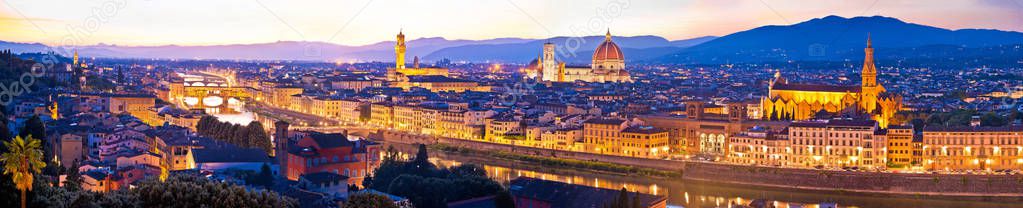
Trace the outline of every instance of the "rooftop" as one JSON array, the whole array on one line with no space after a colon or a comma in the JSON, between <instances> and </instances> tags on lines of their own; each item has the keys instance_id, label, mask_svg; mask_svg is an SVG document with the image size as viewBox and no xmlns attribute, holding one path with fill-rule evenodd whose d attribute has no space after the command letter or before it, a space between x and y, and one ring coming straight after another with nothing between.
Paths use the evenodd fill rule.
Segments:
<instances>
[{"instance_id":1,"label":"rooftop","mask_svg":"<svg viewBox=\"0 0 1023 208\"><path fill-rule=\"evenodd\" d=\"M193 149L193 155L196 163L221 163L244 162L269 162L270 160L266 152L261 149L255 148L243 148L233 147L229 145L221 148L209 148Z\"/></svg>"},{"instance_id":2,"label":"rooftop","mask_svg":"<svg viewBox=\"0 0 1023 208\"><path fill-rule=\"evenodd\" d=\"M551 207L572 208L582 208L603 207L621 193L619 190L596 188L580 185L571 184L526 177L520 177L510 182L509 190L513 196L529 198L550 203ZM641 206L648 207L654 204L663 203L667 200L667 196L660 196L630 192L629 195L630 200L637 195L641 202Z\"/></svg>"}]
</instances>

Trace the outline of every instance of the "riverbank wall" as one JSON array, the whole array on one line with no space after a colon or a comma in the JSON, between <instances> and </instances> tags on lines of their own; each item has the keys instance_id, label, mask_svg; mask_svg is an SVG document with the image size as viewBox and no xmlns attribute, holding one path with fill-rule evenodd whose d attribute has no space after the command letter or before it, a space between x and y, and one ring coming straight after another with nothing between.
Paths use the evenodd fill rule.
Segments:
<instances>
[{"instance_id":1,"label":"riverbank wall","mask_svg":"<svg viewBox=\"0 0 1023 208\"><path fill-rule=\"evenodd\" d=\"M701 162L637 158L526 147L475 141L417 135L410 135L397 132L379 132L369 137L387 142L407 144L441 144L483 151L502 151L528 155L604 162L670 171L680 171L682 180L687 180L743 186L851 193L870 194L961 197L975 199L987 199L1001 201L1016 201L1023 202L1023 175L963 175L941 174L917 174L870 172L858 172L754 166Z\"/></svg>"}]
</instances>

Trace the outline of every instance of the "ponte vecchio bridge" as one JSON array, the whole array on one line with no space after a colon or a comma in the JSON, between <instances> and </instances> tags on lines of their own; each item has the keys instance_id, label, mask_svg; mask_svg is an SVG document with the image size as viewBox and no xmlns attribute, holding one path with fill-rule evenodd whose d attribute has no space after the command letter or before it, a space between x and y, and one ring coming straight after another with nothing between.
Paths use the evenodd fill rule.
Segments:
<instances>
[{"instance_id":1,"label":"ponte vecchio bridge","mask_svg":"<svg viewBox=\"0 0 1023 208\"><path fill-rule=\"evenodd\" d=\"M174 79L170 84L171 101L183 107L191 109L221 108L226 107L230 104L237 104L243 99L248 98L252 98L255 93L256 89L248 87L243 87L233 86L229 79L224 77L202 73L196 74L179 74L180 79Z\"/></svg>"}]
</instances>

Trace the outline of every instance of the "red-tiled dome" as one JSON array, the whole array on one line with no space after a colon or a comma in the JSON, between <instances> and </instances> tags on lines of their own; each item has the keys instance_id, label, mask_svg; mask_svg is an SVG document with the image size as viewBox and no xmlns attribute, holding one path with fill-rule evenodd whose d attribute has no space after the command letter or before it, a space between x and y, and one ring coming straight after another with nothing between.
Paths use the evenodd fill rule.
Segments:
<instances>
[{"instance_id":1,"label":"red-tiled dome","mask_svg":"<svg viewBox=\"0 0 1023 208\"><path fill-rule=\"evenodd\" d=\"M540 59L538 58L536 59L534 59L531 61L529 63L526 67L526 68L533 69L540 69L541 67Z\"/></svg>"},{"instance_id":2,"label":"red-tiled dome","mask_svg":"<svg viewBox=\"0 0 1023 208\"><path fill-rule=\"evenodd\" d=\"M620 60L625 59L620 49L611 39L610 33L608 33L604 42L599 45L595 50L593 56L593 61L607 60L611 59L612 60Z\"/></svg>"}]
</instances>

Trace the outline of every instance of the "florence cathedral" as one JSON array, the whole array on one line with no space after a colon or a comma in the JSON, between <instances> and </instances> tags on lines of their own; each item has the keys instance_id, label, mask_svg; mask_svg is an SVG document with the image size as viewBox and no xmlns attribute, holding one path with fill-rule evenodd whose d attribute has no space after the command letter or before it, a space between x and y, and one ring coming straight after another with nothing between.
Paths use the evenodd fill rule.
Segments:
<instances>
[{"instance_id":1,"label":"florence cathedral","mask_svg":"<svg viewBox=\"0 0 1023 208\"><path fill-rule=\"evenodd\" d=\"M790 83L777 71L769 85L768 97L762 98L761 103L765 118L780 119L804 120L813 118L818 112L825 111L832 114L853 113L869 114L872 119L876 120L881 128L887 128L890 120L902 107L902 96L886 92L885 88L877 82L877 70L874 63L871 41L868 37L864 63L862 69L862 81L860 86L819 85L811 84Z\"/></svg>"},{"instance_id":2,"label":"florence cathedral","mask_svg":"<svg viewBox=\"0 0 1023 208\"><path fill-rule=\"evenodd\" d=\"M556 60L555 55L555 45L549 42L544 44L542 54L538 58L533 60L524 70L528 77L542 81L559 82L572 82L576 81L593 82L632 82L629 72L625 70L625 63L623 54L619 46L612 41L612 37L609 31L605 34L605 40L595 49L592 58L591 66L568 66L563 62Z\"/></svg>"}]
</instances>

